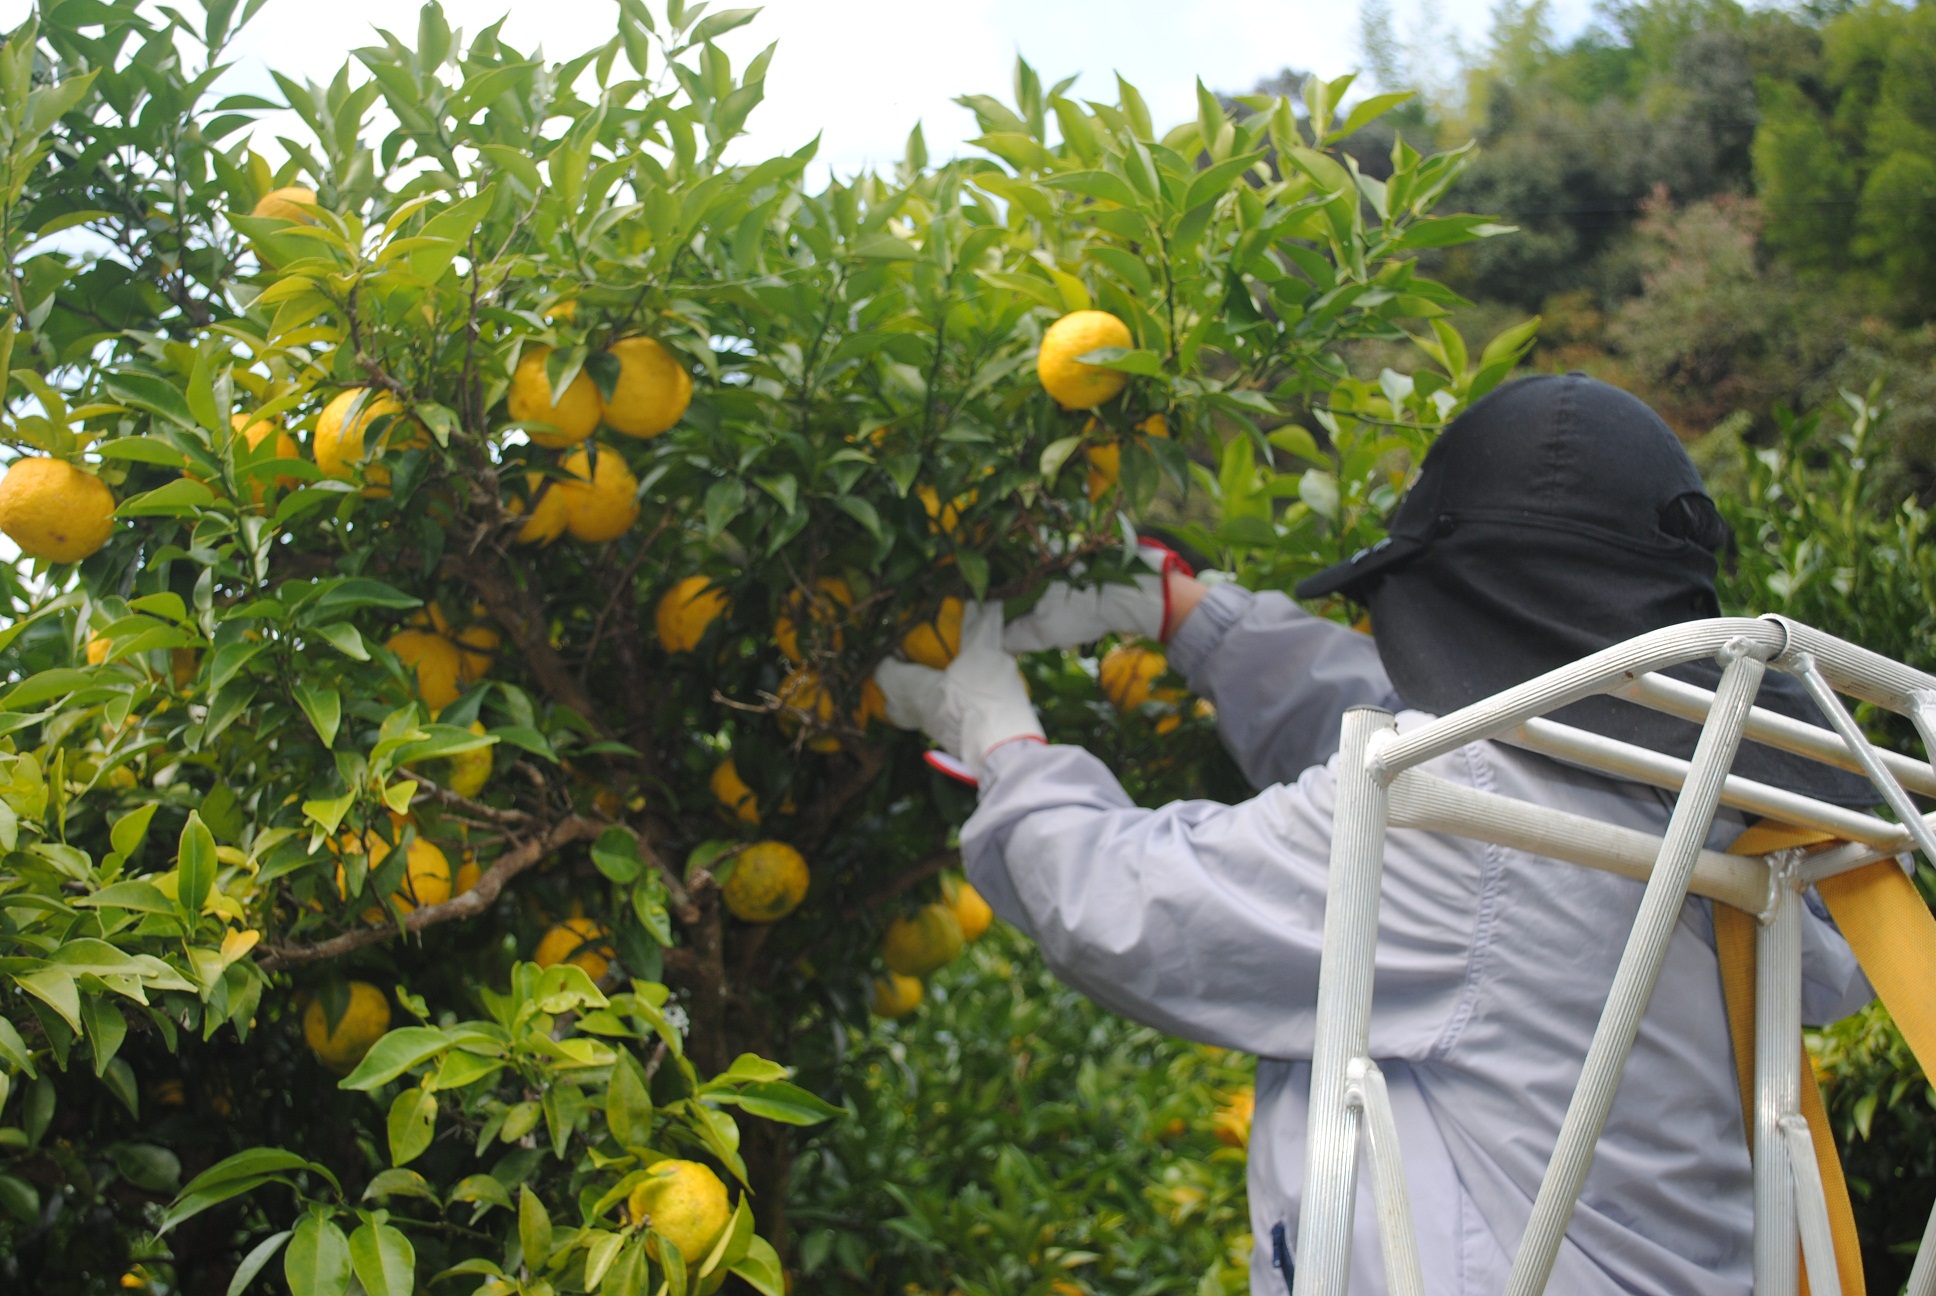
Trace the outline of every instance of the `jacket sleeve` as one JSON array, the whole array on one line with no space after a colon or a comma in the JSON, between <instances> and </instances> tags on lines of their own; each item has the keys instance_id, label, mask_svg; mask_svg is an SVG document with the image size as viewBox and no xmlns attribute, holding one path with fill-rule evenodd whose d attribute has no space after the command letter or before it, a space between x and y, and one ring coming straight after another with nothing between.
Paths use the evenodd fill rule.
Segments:
<instances>
[{"instance_id":1,"label":"jacket sleeve","mask_svg":"<svg viewBox=\"0 0 1936 1296\"><path fill-rule=\"evenodd\" d=\"M1214 585L1169 641L1169 660L1195 691L1216 705L1222 739L1253 788L1295 780L1308 767L1322 764L1337 751L1342 714L1353 705L1373 705L1396 711L1401 708L1371 637L1309 614L1281 592L1252 593L1230 583Z\"/></svg>"},{"instance_id":2,"label":"jacket sleeve","mask_svg":"<svg viewBox=\"0 0 1936 1296\"><path fill-rule=\"evenodd\" d=\"M1115 1012L1182 1037L1277 1057L1308 1057L1313 1040L1334 787L1332 771L1321 765L1238 806L1182 801L1155 810L1136 807L1100 760L1079 748L1015 742L991 751L983 770L979 808L961 832L967 874L998 914L1032 936L1057 976ZM1380 1057L1426 1057L1445 1028L1464 986L1479 893L1477 853L1447 838L1395 832L1387 866L1387 899L1381 914L1374 1048Z\"/></svg>"}]
</instances>

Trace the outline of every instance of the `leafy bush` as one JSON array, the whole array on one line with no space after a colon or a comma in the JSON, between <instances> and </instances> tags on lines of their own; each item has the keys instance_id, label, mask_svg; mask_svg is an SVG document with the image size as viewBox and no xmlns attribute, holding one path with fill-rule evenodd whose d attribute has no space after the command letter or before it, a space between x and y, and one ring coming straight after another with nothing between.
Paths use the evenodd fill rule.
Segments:
<instances>
[{"instance_id":1,"label":"leafy bush","mask_svg":"<svg viewBox=\"0 0 1936 1296\"><path fill-rule=\"evenodd\" d=\"M854 1118L836 1125L801 1158L794 1190L803 1275L817 1290L846 1293L961 1292L963 1296L1248 1291L1249 1238L1242 1153L1252 1065L1242 1056L1179 1042L1105 1013L1056 982L1021 935L1003 926L936 980L929 1010L903 1023L882 1023L856 1044L847 1065L856 1079L847 1091Z\"/></svg>"},{"instance_id":2,"label":"leafy bush","mask_svg":"<svg viewBox=\"0 0 1936 1296\"><path fill-rule=\"evenodd\" d=\"M1936 669L1936 553L1930 542L1932 514L1913 500L1901 500L1879 455L1887 410L1873 390L1865 396L1843 393L1850 420L1846 432L1829 431L1820 412L1800 417L1778 410L1779 438L1773 445L1750 451L1726 437L1702 448L1710 475L1725 474L1738 485L1719 500L1737 534L1740 559L1723 586L1724 609L1749 614L1780 612L1922 669ZM1905 1281L1936 1194L1936 1142L1931 1132L1936 1093L1880 1003L1808 1038L1850 1183L1871 1291L1896 1292ZM1876 739L1920 756L1921 747L1907 723L1862 703L1856 713ZM1936 870L1921 860L1916 877L1925 898L1936 902Z\"/></svg>"}]
</instances>

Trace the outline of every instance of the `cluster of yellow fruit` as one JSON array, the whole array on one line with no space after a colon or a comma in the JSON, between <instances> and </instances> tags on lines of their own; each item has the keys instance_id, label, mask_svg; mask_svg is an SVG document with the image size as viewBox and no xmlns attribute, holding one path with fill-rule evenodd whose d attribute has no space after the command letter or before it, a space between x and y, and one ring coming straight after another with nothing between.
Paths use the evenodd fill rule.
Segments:
<instances>
[{"instance_id":1,"label":"cluster of yellow fruit","mask_svg":"<svg viewBox=\"0 0 1936 1296\"><path fill-rule=\"evenodd\" d=\"M1157 719L1153 728L1158 735L1167 735L1179 727L1184 717L1182 704L1188 696L1184 690L1173 687L1154 687L1154 682L1168 670L1166 656L1161 650L1143 645L1123 643L1114 647L1105 654L1099 666L1099 683L1105 695L1118 710L1126 714L1134 713L1145 703L1153 700L1169 704L1172 709ZM1207 700L1198 699L1193 710L1200 718L1215 714Z\"/></svg>"},{"instance_id":2,"label":"cluster of yellow fruit","mask_svg":"<svg viewBox=\"0 0 1936 1296\"><path fill-rule=\"evenodd\" d=\"M525 348L512 377L506 408L536 445L557 450L580 446L602 424L624 435L642 439L659 435L676 424L689 406L693 388L689 374L658 341L638 335L615 341L607 353L617 364L618 374L609 402L581 368L554 402L546 365L553 348L541 345ZM603 543L624 534L638 518L637 479L615 450L592 455L579 447L559 461L564 478L547 480L543 473L527 473L528 515L516 538L522 544L549 544L567 532L585 543ZM527 505L516 501L513 512L523 512Z\"/></svg>"},{"instance_id":3,"label":"cluster of yellow fruit","mask_svg":"<svg viewBox=\"0 0 1936 1296\"><path fill-rule=\"evenodd\" d=\"M923 979L959 956L968 942L978 939L993 922L993 911L970 883L955 874L946 874L942 880L942 899L892 919L882 939L881 958L889 971L873 982L872 1007L875 1014L888 1019L905 1017L919 1008L924 996Z\"/></svg>"},{"instance_id":4,"label":"cluster of yellow fruit","mask_svg":"<svg viewBox=\"0 0 1936 1296\"><path fill-rule=\"evenodd\" d=\"M473 624L454 629L448 615L434 602L407 619L406 628L393 635L385 645L416 678L419 695L435 715L487 675L503 636L483 620L486 611L481 604L472 607Z\"/></svg>"}]
</instances>

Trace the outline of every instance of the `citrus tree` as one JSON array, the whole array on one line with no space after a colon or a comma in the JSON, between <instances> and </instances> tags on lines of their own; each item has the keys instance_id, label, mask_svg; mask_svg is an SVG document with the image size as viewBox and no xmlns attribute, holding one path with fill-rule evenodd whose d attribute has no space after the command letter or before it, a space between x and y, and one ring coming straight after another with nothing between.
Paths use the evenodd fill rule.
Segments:
<instances>
[{"instance_id":1,"label":"citrus tree","mask_svg":"<svg viewBox=\"0 0 1936 1296\"><path fill-rule=\"evenodd\" d=\"M932 162L917 128L895 173L812 181L812 149L756 160L733 151L774 51L736 68L715 41L754 12L620 0L607 44L559 63L450 26L432 3L410 39L386 32L325 85L276 78L285 102L213 94L228 38L262 1L208 0L196 18L123 0L50 2L0 50L0 342L11 465L0 485L0 529L13 539L0 697L0 1256L47 1281L239 1292L279 1274L295 1294L407 1293L440 1274L480 1292L782 1290L795 1134L842 1109L848 1040L868 1015L919 1012L925 978L989 924L952 847L972 795L929 772L868 681L887 653L945 665L969 598L1025 604L1048 578L1116 579L1139 521L1163 517L1208 557L1273 585L1369 535L1437 426L1510 370L1529 337L1497 338L1475 362L1443 317L1459 299L1416 272L1414 253L1504 232L1478 217L1431 214L1466 158L1395 146L1389 179L1366 178L1336 144L1403 96L1342 104L1349 77L1227 107L1205 90L1196 120L1158 131L1134 86L1088 101L1018 65L1012 101L967 96L983 131L970 158ZM1210 724L1145 645L1043 656L1028 665L1054 734L1111 753L1141 796L1230 785ZM1355 340L1411 338L1432 367L1354 379L1341 355ZM265 157L247 131L260 113L287 105L307 128Z\"/></svg>"}]
</instances>

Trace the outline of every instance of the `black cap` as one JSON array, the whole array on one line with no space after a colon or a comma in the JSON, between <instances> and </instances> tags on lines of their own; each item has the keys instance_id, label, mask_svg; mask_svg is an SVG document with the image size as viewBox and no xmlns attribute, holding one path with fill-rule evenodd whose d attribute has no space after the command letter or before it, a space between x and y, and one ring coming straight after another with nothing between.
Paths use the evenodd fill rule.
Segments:
<instances>
[{"instance_id":1,"label":"black cap","mask_svg":"<svg viewBox=\"0 0 1936 1296\"><path fill-rule=\"evenodd\" d=\"M1442 715L1663 625L1719 615L1716 554L1728 541L1728 530L1674 433L1644 403L1604 383L1578 373L1522 379L1488 395L1450 424L1424 460L1415 484L1394 514L1390 539L1298 585L1302 598L1341 593L1369 607L1377 648L1394 688L1408 706ZM1610 696L1584 699L1553 714L1553 719L1681 758L1691 757L1699 727ZM1733 766L1737 774L1847 805L1871 805L1877 799L1865 779L1747 741ZM1771 671L1764 679L1756 704L1820 726L1823 719L1794 678ZM1668 674L1713 689L1720 670L1710 661L1686 663Z\"/></svg>"},{"instance_id":2,"label":"black cap","mask_svg":"<svg viewBox=\"0 0 1936 1296\"><path fill-rule=\"evenodd\" d=\"M1295 591L1303 599L1341 593L1361 603L1380 577L1412 560L1463 523L1484 522L1553 527L1580 537L1596 536L1611 545L1652 549L1691 541L1711 553L1727 542L1727 531L1676 435L1650 408L1633 396L1578 372L1526 378L1497 389L1452 421L1427 455L1416 481L1395 513L1388 538L1301 582Z\"/></svg>"}]
</instances>

